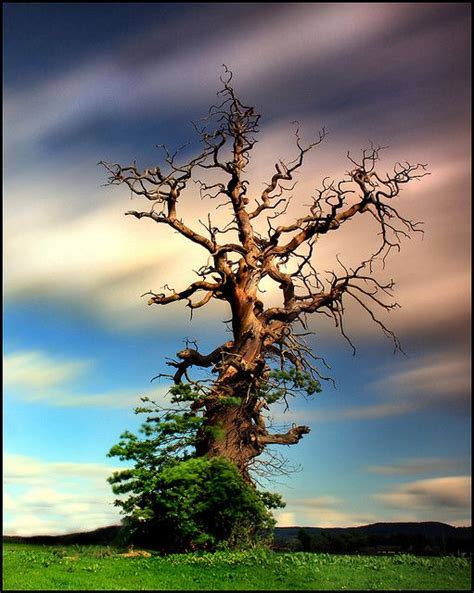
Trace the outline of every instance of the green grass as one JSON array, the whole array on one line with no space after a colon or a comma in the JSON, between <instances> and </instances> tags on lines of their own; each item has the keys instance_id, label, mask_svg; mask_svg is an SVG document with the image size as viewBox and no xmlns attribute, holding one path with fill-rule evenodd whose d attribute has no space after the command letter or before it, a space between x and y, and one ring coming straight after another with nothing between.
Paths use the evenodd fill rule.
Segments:
<instances>
[{"instance_id":1,"label":"green grass","mask_svg":"<svg viewBox=\"0 0 474 593\"><path fill-rule=\"evenodd\" d=\"M4 543L3 590L98 590L102 589L115 590L256 590L260 589L281 590L309 589L318 590L431 590L471 590L470 574L471 560L467 558L441 557L418 557L410 555L382 556L353 556L301 553L279 553L260 550L244 552L218 552L214 554L190 554L161 556L153 554L149 557L122 557L117 549L100 546L74 546L60 547Z\"/></svg>"}]
</instances>

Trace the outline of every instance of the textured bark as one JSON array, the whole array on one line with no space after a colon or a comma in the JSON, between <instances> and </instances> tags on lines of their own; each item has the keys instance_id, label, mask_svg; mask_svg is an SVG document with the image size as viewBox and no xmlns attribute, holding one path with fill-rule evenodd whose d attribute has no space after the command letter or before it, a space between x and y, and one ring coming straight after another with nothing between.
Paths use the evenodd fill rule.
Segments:
<instances>
[{"instance_id":1,"label":"textured bark","mask_svg":"<svg viewBox=\"0 0 474 593\"><path fill-rule=\"evenodd\" d=\"M332 318L343 335L353 347L343 327L344 299L352 298L394 343L396 349L401 347L398 339L375 314L374 310L389 311L399 305L386 299L391 296L393 280L383 285L372 274L374 260L384 260L392 250L399 251L401 239L419 231L418 223L402 217L392 204L405 184L426 175L424 164L396 163L392 174L378 175L376 167L382 148L370 146L356 162L348 153L353 169L339 182L325 180L312 197L307 213L291 223L281 221L289 206L295 173L302 167L306 154L325 140L324 129L314 142L304 145L296 128L296 157L290 162L279 161L270 180L259 193L250 193L245 174L256 139L260 115L239 100L230 84L232 74L227 69L222 79L221 104L211 107L207 120L215 123L215 129L197 128L204 148L198 156L184 164L177 164L178 153L172 154L165 148L165 164L140 171L135 166L102 163L110 173L109 184L125 184L132 192L153 203L149 211L128 211L127 215L166 225L206 252L208 263L196 272L201 278L182 290L166 289L166 293L149 292L148 305L164 305L183 300L191 311L204 306L213 299L224 301L229 306L233 337L207 355L188 347L177 354L178 360L169 362L177 371L169 376L177 384L184 380L200 388L202 396L192 403L191 409L205 418L197 449L200 455L221 455L234 461L248 480L248 465L270 445L295 445L310 429L306 426L294 426L286 432L271 434L267 428L264 411L268 406L262 391L269 379L271 369L292 369L316 379L329 379L321 373L320 360L294 329L297 321L306 329L306 315L322 313ZM372 216L379 228L380 244L358 267L349 269L338 259L342 272L323 275L317 267L316 242L362 216ZM188 188L190 180L199 184L201 197L228 207L229 223L220 229L213 225L210 213L206 224L200 219L205 235L184 221L178 207L182 192ZM281 305L266 308L259 297L259 286L264 279L274 281L281 292ZM205 388L188 375L193 367L208 368L214 375L213 385ZM208 169L221 176L223 181L211 184L200 179L199 173ZM227 243L220 241L231 230L238 239Z\"/></svg>"}]
</instances>

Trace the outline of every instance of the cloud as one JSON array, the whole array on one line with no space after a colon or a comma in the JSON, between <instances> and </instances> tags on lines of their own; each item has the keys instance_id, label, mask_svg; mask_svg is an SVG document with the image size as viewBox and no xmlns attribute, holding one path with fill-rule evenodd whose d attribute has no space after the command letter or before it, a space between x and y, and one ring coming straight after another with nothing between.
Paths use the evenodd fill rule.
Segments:
<instances>
[{"instance_id":1,"label":"cloud","mask_svg":"<svg viewBox=\"0 0 474 593\"><path fill-rule=\"evenodd\" d=\"M17 398L29 402L58 407L87 407L128 408L142 404L139 398L147 396L155 402L163 401L168 389L162 387L161 389L139 390L120 390L103 393L95 393L77 394L58 391L32 395L22 395Z\"/></svg>"},{"instance_id":2,"label":"cloud","mask_svg":"<svg viewBox=\"0 0 474 593\"><path fill-rule=\"evenodd\" d=\"M463 526L470 524L470 476L456 476L415 481L397 486L390 492L373 494L369 497L382 506L371 505L370 511L356 512L351 511L347 501L339 497L328 495L300 498L294 498L290 496L286 499L287 505L284 510L274 513L279 526L314 526L326 528L335 527L354 527L382 521L404 521L415 522L428 520L443 521L450 524Z\"/></svg>"},{"instance_id":3,"label":"cloud","mask_svg":"<svg viewBox=\"0 0 474 593\"><path fill-rule=\"evenodd\" d=\"M81 360L73 361L67 361L55 359L41 351L21 351L8 354L4 357L3 368L5 385L27 389L43 389L60 385L73 379L83 374L90 366L90 362Z\"/></svg>"},{"instance_id":4,"label":"cloud","mask_svg":"<svg viewBox=\"0 0 474 593\"><path fill-rule=\"evenodd\" d=\"M18 351L6 355L4 361L5 383L9 393L19 401L59 407L92 407L129 408L140 404L140 398L146 396L156 402L163 402L168 391L167 386L145 389L116 390L107 392L79 392L76 383L71 380L82 374L91 366L90 361L72 360L74 361L60 360L43 351Z\"/></svg>"},{"instance_id":5,"label":"cloud","mask_svg":"<svg viewBox=\"0 0 474 593\"><path fill-rule=\"evenodd\" d=\"M470 507L470 502L471 478L468 476L452 476L421 480L405 484L398 486L393 492L376 494L372 495L374 499L389 506L405 509L421 509L426 511L455 510L467 511Z\"/></svg>"},{"instance_id":6,"label":"cloud","mask_svg":"<svg viewBox=\"0 0 474 593\"><path fill-rule=\"evenodd\" d=\"M399 463L380 465L368 466L364 469L368 472L383 475L412 475L428 473L441 473L454 472L465 467L466 463L464 460L453 458L415 458L400 461Z\"/></svg>"},{"instance_id":7,"label":"cloud","mask_svg":"<svg viewBox=\"0 0 474 593\"><path fill-rule=\"evenodd\" d=\"M4 534L9 535L52 535L78 531L90 530L120 522L120 514L113 504L114 496L105 479L120 468L97 463L84 463L50 462L31 457L6 453L4 457Z\"/></svg>"},{"instance_id":8,"label":"cloud","mask_svg":"<svg viewBox=\"0 0 474 593\"><path fill-rule=\"evenodd\" d=\"M323 495L314 497L287 499L287 505L284 511L276 512L275 516L278 526L282 527L299 525L302 526L313 526L329 528L332 527L349 527L367 524L374 520L375 516L371 513L352 513L344 510L345 503L342 499L329 495Z\"/></svg>"},{"instance_id":9,"label":"cloud","mask_svg":"<svg viewBox=\"0 0 474 593\"><path fill-rule=\"evenodd\" d=\"M201 35L199 44L179 44L177 50L160 55L156 50L157 30L148 35L154 42L152 64L149 59L149 39L138 44L135 35L110 52L104 52L76 67L39 83L36 87L5 93L5 126L8 143L40 141L50 134L101 113L115 113L118 118L132 111L155 112L157 104L162 114L191 102L208 101L209 88L215 88L217 75L222 69L222 61L226 61L239 75L241 88L254 88L256 83L268 87L280 72L297 63L301 68L342 55L380 35L389 26L394 27L403 11L397 6L384 5L372 6L359 5L327 6L297 5L277 14L268 13L245 27L225 28L226 35ZM278 60L275 60L275 39L279 39Z\"/></svg>"},{"instance_id":10,"label":"cloud","mask_svg":"<svg viewBox=\"0 0 474 593\"><path fill-rule=\"evenodd\" d=\"M146 299L139 297L148 290L158 290L166 283L177 289L183 288L196 278L192 271L206 263L208 254L165 227L148 220L138 221L122 214L131 205L125 203L125 192L118 190L112 194L88 184L86 164L79 171L51 182L53 172L44 171L30 184L7 183L4 232L5 260L5 302L53 299L84 309L105 323L124 328L152 326L170 327L187 319L182 303L167 306L167 314L146 305ZM399 331L413 331L421 325L445 327L452 316L467 315L469 296L469 274L462 256L464 247L460 244L455 250L457 257L446 256L446 242L453 248L457 243L456 238L448 240L438 231L426 242L416 241L413 245L405 243L401 254L391 260L385 271L377 270L378 277L388 279L393 276L402 286L395 296L404 309L380 317ZM349 223L336 233L322 237L315 252L314 263L319 270L340 269L334 257L339 253L346 265L354 265L366 257L379 244L372 220L360 218L356 224ZM346 165L345 149L336 150L328 144L319 148L308 161L307 173L317 165L320 177L303 173L296 191L289 219L300 215L324 172L339 178ZM279 155L294 155L294 147L288 148L289 126L277 123L258 145L251 179L255 188L261 187ZM428 223L435 228L447 215L443 201L439 197L459 175L459 163L453 163L437 180L437 189L423 183L421 192L436 198L428 211ZM208 209L213 212L213 222L217 224L225 217L225 210L214 211L216 204L201 201L192 187L181 200L180 209L185 221L196 228L200 226L197 221ZM379 330L359 307L348 299L346 330L359 336L373 335ZM268 281L263 288L268 292L262 296L267 303L281 302L281 295L275 283ZM416 204L408 190L400 199L401 210L409 216ZM196 312L196 318L210 318L211 313L207 307ZM25 196L34 194L39 198L20 209ZM92 195L97 197L96 202L105 202L103 206L91 208ZM335 332L323 323L322 331L329 336ZM148 205L136 199L137 209ZM185 265L176 266L175 262L185 260ZM439 299L446 305L440 310ZM89 207L83 207L87 196Z\"/></svg>"},{"instance_id":11,"label":"cloud","mask_svg":"<svg viewBox=\"0 0 474 593\"><path fill-rule=\"evenodd\" d=\"M60 180L57 187L45 187L34 203L14 214L14 205L21 202L23 192L28 193L30 188L11 188L5 191L9 196L4 230L5 268L5 302L35 301L51 299L67 303L69 307L85 309L91 314L116 327L156 326L173 327L189 318L182 303L167 308L173 312L171 321L167 315L160 315L140 296L150 290L158 291L166 283L180 291L198 277L192 272L206 263L208 253L194 247L176 233L151 221L139 221L123 215L124 210L131 207L118 201L101 207L79 211L71 218L70 206L81 202L84 186L69 191ZM184 221L193 220L198 227L199 210L202 206L200 199L194 194L183 200ZM60 194L67 191L70 197L67 204L61 201ZM176 265L177 261L183 262L183 252L185 265Z\"/></svg>"},{"instance_id":12,"label":"cloud","mask_svg":"<svg viewBox=\"0 0 474 593\"><path fill-rule=\"evenodd\" d=\"M70 485L74 483L78 480L93 481L97 484L103 484L105 479L113 472L121 468L107 466L102 464L94 463L62 462L50 462L41 460L33 457L22 455L9 453L5 453L4 460L4 480L5 484L14 485L28 484L36 487L48 487L52 481L56 480Z\"/></svg>"},{"instance_id":13,"label":"cloud","mask_svg":"<svg viewBox=\"0 0 474 593\"><path fill-rule=\"evenodd\" d=\"M156 402L164 402L169 388L164 387L153 389L117 390L108 392L86 393L78 393L70 392L66 389L62 390L29 392L17 391L12 392L14 396L17 400L31 403L59 407L89 407L124 408L128 409L133 406L141 405L141 398L145 396Z\"/></svg>"},{"instance_id":14,"label":"cloud","mask_svg":"<svg viewBox=\"0 0 474 593\"><path fill-rule=\"evenodd\" d=\"M451 353L442 352L434 355L417 359L412 362L409 369L393 373L382 379L370 384L372 390L395 395L403 402L412 402L414 409L419 409L437 407L448 407L460 410L464 410L470 406L470 363L465 354L461 357L457 352Z\"/></svg>"},{"instance_id":15,"label":"cloud","mask_svg":"<svg viewBox=\"0 0 474 593\"><path fill-rule=\"evenodd\" d=\"M393 403L385 403L344 408L340 410L330 410L318 412L314 412L315 419L324 420L374 420L388 417L402 415L414 411L418 408L410 402L395 402Z\"/></svg>"},{"instance_id":16,"label":"cloud","mask_svg":"<svg viewBox=\"0 0 474 593\"><path fill-rule=\"evenodd\" d=\"M298 524L296 520L296 514L293 512L288 512L279 512L275 513L275 517L277 521L277 527L289 527L294 526Z\"/></svg>"},{"instance_id":17,"label":"cloud","mask_svg":"<svg viewBox=\"0 0 474 593\"><path fill-rule=\"evenodd\" d=\"M367 394L373 393L375 398L372 402L351 406L314 410L290 409L287 413L283 411L283 406L274 408L271 418L278 422L330 422L364 420L376 420L413 413L423 410L442 409L449 413L464 414L470 410L470 363L464 354L460 356L457 352L439 352L431 356L423 356L411 359L403 359L402 364L409 369L394 372L376 381L369 382L364 388ZM383 373L385 369L381 368L377 371Z\"/></svg>"},{"instance_id":18,"label":"cloud","mask_svg":"<svg viewBox=\"0 0 474 593\"><path fill-rule=\"evenodd\" d=\"M139 298L146 290L158 288L168 282L179 289L190 282L190 271L205 263L207 254L195 246L190 250L178 236L151 222L125 219L119 201L84 212L84 203L104 202L106 192L86 182L92 176L98 185L100 175L91 174L92 163L84 155L83 162L67 175L58 166L48 167L29 184L18 176L6 187L5 248L5 295L7 300L53 298L84 308L102 320L126 328L161 324L167 327L169 318L180 321L183 306L168 307L166 315L156 313ZM301 63L302 56L319 64L336 55L346 69L345 52L378 39L388 22L396 40L394 55L407 43L406 37L397 37L393 28L402 27L410 17L419 19L421 13L396 6L299 6L263 23L259 20L244 32L236 26L231 34L244 37L246 43L235 43L212 36L191 49L172 52L156 64L138 59L103 57L82 65L77 72L66 72L54 83L44 82L44 108L51 111L51 126L63 126L62 111L53 107L57 100L68 113L66 119L83 121L84 114L124 108L136 111L138 103L176 107L176 101L207 97L209 86L216 87L216 75L209 66L209 56L220 41L242 57L244 46L249 55L235 82L243 88L251 88L263 73L271 80L271 69L282 67L281 59ZM395 296L404 308L382 318L402 333L416 333L419 328L449 328L452 318L465 318L469 307L468 241L463 241L470 222L465 213L468 202L469 167L465 154L469 149L464 123L457 113L434 125L422 119L416 122L417 137L398 137L393 150L393 160L409 157L429 161L433 175L404 190L399 202L402 213L426 220L426 240L405 241L400 255L392 259L383 276L393 276L399 286ZM346 143L358 146L366 140L355 126L366 103L355 100L322 114L317 108L301 115L302 129L310 131L320 128L322 115L337 127L337 139L331 137L309 160L291 207L291 217L301 214L302 207L325 174L338 178L347 168ZM375 228L360 218L357 224L348 223L336 233L320 238L315 259L318 269L331 269L337 252L349 266L365 257L375 244ZM263 128L251 176L258 188L273 170L276 159L294 154L290 125L282 121L282 111ZM49 133L42 111L21 103L40 100L43 91L27 89L23 97L13 96L11 102L19 114L11 116L16 139L28 113ZM351 335L372 336L377 329L364 312L348 303L346 328ZM391 125L398 129L399 120L386 122L389 110L371 107L366 119L377 120L374 131ZM194 195L179 205L190 221L208 208ZM427 47L418 37L427 35L432 49L441 32L435 27L407 35L418 48ZM275 33L281 30L282 44L279 61L273 60ZM200 92L182 93L182 85L191 79ZM121 85L132 89L131 95L116 92ZM392 116L401 119L400 106L394 107ZM134 54L141 51L134 38L131 45ZM70 96L61 96L57 89L70 89ZM186 252L186 266L173 265L182 259ZM274 286L267 297L280 296ZM412 61L413 47L403 58ZM433 50L422 50L427 61ZM197 76L201 61L204 78ZM367 69L363 74L372 77L374 69ZM161 74L169 84L158 84ZM337 95L340 85L329 85ZM112 83L96 84L99 77ZM105 92L107 102L95 96ZM446 201L446 192L458 196ZM377 77L382 79L384 70L377 69ZM392 159L384 155L383 167ZM207 316L207 307L196 314ZM399 67L392 57L390 68ZM24 201L31 194L38 199ZM49 218L44 211L55 210ZM136 85L128 83L137 76ZM333 36L334 26L340 34Z\"/></svg>"},{"instance_id":19,"label":"cloud","mask_svg":"<svg viewBox=\"0 0 474 593\"><path fill-rule=\"evenodd\" d=\"M433 52L441 52L440 35L450 35L459 25L459 16L441 27L433 6L426 13L415 7L385 4L374 5L297 5L258 12L243 10L229 26L201 34L201 27L207 26L207 19L180 18L179 31L189 32L186 44L175 44L174 32L161 25L138 38L136 34L121 40L119 45L49 79L42 77L37 86L5 92L6 154L17 141L28 147L61 129L71 145L69 127L83 128L90 118L110 117L119 120L126 114L154 115L160 123L164 115L184 104L188 107L211 100L223 58L235 69L239 90L264 93L270 102L273 86L288 80L279 74L295 70L305 83L304 92L291 90L291 95L308 97L306 67L323 74L337 67L337 76L324 83L319 95L339 98L338 102L328 99L325 110L316 97L303 115L302 128L312 130L328 123L345 134L325 156L318 150L315 172L332 175L334 154L345 155L348 139L359 146L362 130L353 128L359 120L376 122L375 129L397 128L408 119L406 106L394 105L387 109L376 92L369 93L369 100L341 100L353 86L379 83L382 88L395 72L414 77L434 65ZM44 295L83 305L120 325L149 324L152 317L138 298L142 292L163 284L182 270L168 263L180 259L182 243L151 223L125 220L116 205L84 213L79 206L99 193L83 181L91 178L90 156L83 155L83 167L75 167L68 179L55 156L53 168L35 155L35 164L28 158L28 171L44 164L45 171L30 183L18 175L12 187L6 188L6 203L13 205L5 218L6 297L36 299ZM452 116L434 125L418 117L416 131L422 130L421 138L408 139L400 149L432 162L435 176L419 185L436 207L426 208L429 220L443 205L443 213L437 217L443 226L450 207L444 199L446 182L459 178L460 170L451 161L460 136L447 133L452 123ZM405 327L425 310L428 318L436 309L439 297L450 301L443 310L452 311L463 282L462 300L466 301L466 274L460 279L456 269L446 281L432 273L440 263L437 256L432 267L419 265L421 254L412 261L421 272L408 283L402 301L409 309L397 318ZM288 124L282 125L282 107L269 126L268 153L271 172L275 158L288 152ZM347 235L338 232L334 243L329 242L330 252L357 253L369 243L365 227L352 232L349 224ZM62 206L61 216L53 223L46 223L42 211L49 208L51 194ZM347 69L347 56L364 58L364 68ZM353 317L357 332L371 326L361 315ZM223 26L230 13L224 8L211 18ZM326 263L324 246L317 254L323 268ZM166 51L155 51L164 38ZM276 61L274 39L280 39ZM185 258L194 264L194 250ZM272 141L280 128L279 145ZM315 180L307 184L311 196ZM463 161L465 175L469 166ZM441 245L436 255L444 253Z\"/></svg>"}]
</instances>

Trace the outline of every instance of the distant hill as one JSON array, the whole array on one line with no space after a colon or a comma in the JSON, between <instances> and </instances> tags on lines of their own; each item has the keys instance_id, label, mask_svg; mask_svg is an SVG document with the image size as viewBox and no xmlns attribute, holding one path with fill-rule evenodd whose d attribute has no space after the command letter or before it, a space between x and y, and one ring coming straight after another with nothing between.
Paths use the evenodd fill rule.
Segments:
<instances>
[{"instance_id":1,"label":"distant hill","mask_svg":"<svg viewBox=\"0 0 474 593\"><path fill-rule=\"evenodd\" d=\"M22 536L3 536L3 542L20 543L29 543L49 545L70 545L74 544L85 545L107 545L115 543L119 533L121 526L107 526L109 527L99 528L92 531L53 536L49 535L41 535L24 537Z\"/></svg>"},{"instance_id":2,"label":"distant hill","mask_svg":"<svg viewBox=\"0 0 474 593\"><path fill-rule=\"evenodd\" d=\"M423 554L472 553L471 527L457 527L437 522L421 522L419 523L377 523L364 526L348 528L290 527L276 527L274 533L274 548L282 550L301 550L317 552L342 553L385 553L408 552ZM3 536L3 542L30 543L49 545L111 545L117 543L121 526L110 526L90 531L54 536L41 535L28 537L14 536Z\"/></svg>"},{"instance_id":3,"label":"distant hill","mask_svg":"<svg viewBox=\"0 0 474 593\"><path fill-rule=\"evenodd\" d=\"M420 534L430 537L449 537L453 536L462 538L467 540L471 538L471 527L454 527L445 523L435 522L396 522L392 523L377 523L364 526L345 528L331 528L309 527L279 527L275 528L275 540L282 542L288 541L297 537L301 529L311 535L319 534L323 532L334 534L354 533L377 536L377 535L384 536L393 534L414 535Z\"/></svg>"},{"instance_id":4,"label":"distant hill","mask_svg":"<svg viewBox=\"0 0 474 593\"><path fill-rule=\"evenodd\" d=\"M278 549L303 549L307 551L342 553L363 553L408 552L423 554L472 553L472 527L456 527L438 522L377 523L364 526L349 528L287 527L277 527L275 530L274 547Z\"/></svg>"}]
</instances>

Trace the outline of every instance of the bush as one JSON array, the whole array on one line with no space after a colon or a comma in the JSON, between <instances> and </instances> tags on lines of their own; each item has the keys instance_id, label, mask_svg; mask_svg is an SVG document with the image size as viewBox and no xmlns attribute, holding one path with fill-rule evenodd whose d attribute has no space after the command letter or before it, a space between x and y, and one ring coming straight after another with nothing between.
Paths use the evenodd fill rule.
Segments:
<instances>
[{"instance_id":1,"label":"bush","mask_svg":"<svg viewBox=\"0 0 474 593\"><path fill-rule=\"evenodd\" d=\"M137 544L164 551L214 550L219 547L234 548L245 548L266 543L276 523L268 509L283 505L277 495L260 492L253 486L245 482L237 468L227 459L219 457L212 458L198 457L174 463L165 467L153 477L153 490L140 497L134 497L134 507L126 522L124 532L130 541Z\"/></svg>"}]
</instances>

